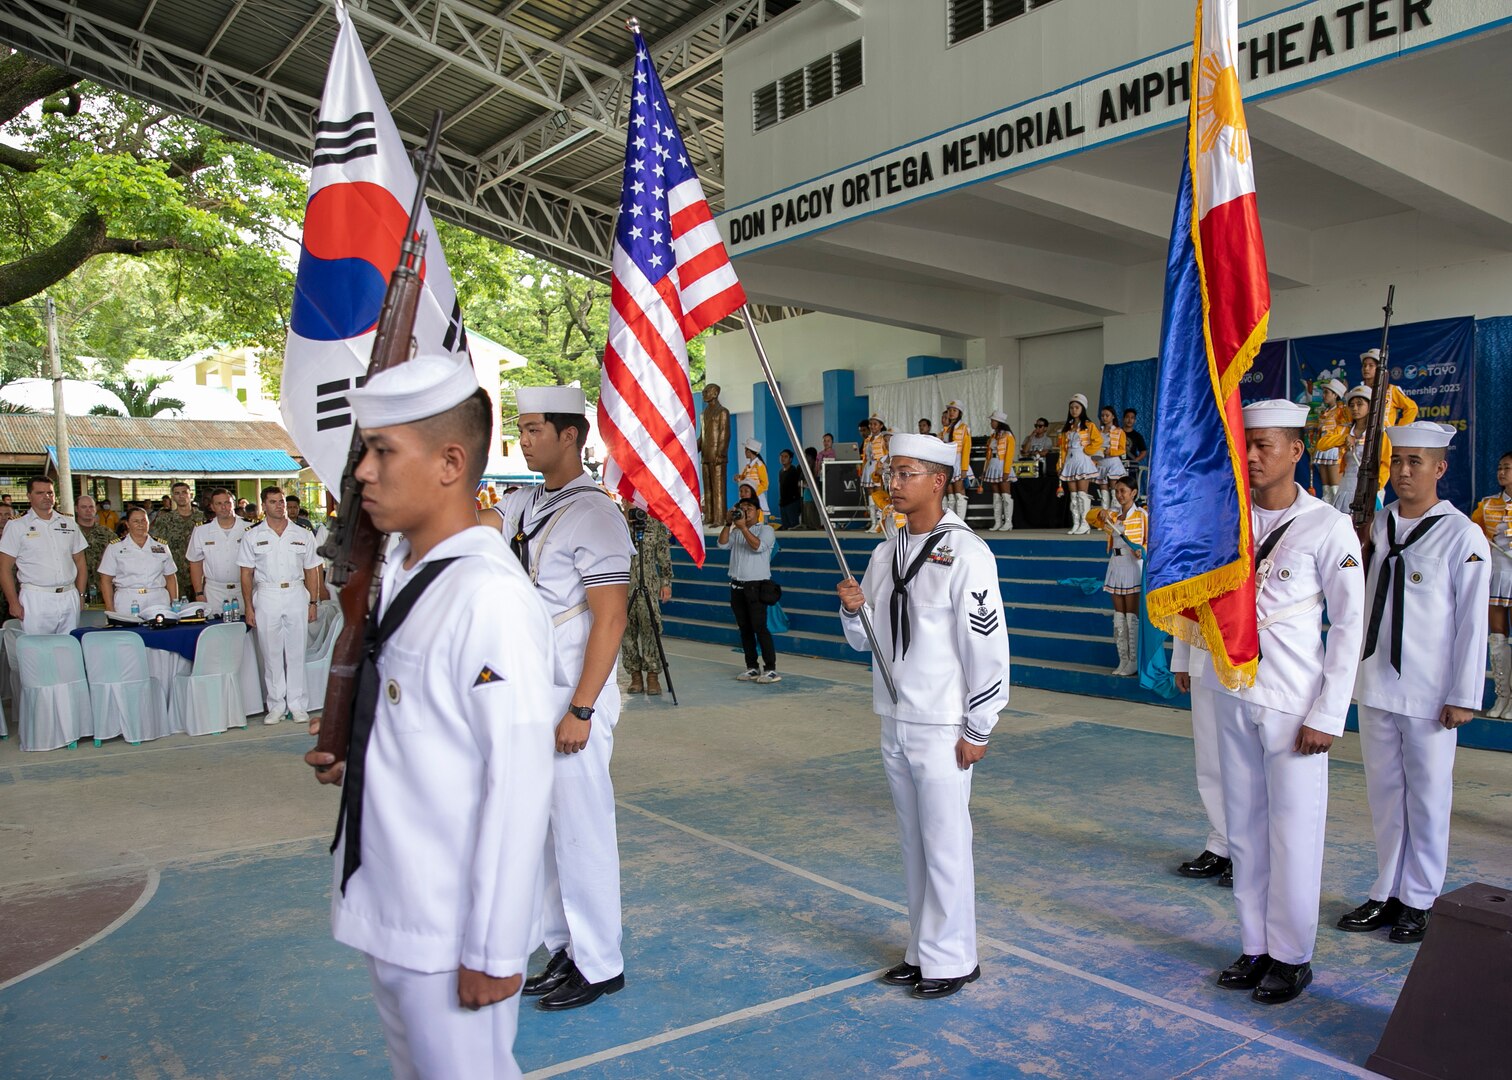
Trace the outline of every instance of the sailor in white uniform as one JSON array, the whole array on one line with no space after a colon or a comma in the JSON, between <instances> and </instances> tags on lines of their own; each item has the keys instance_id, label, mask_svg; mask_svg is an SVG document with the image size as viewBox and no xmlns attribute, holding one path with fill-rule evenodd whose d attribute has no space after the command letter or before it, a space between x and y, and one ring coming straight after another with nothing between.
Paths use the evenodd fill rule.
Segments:
<instances>
[{"instance_id":1,"label":"sailor in white uniform","mask_svg":"<svg viewBox=\"0 0 1512 1080\"><path fill-rule=\"evenodd\" d=\"M991 731L1009 698L1009 647L995 560L987 544L942 504L945 490L959 461L959 448L929 436L899 433L892 438L889 482L897 510L907 516L907 526L875 548L861 585L850 579L840 583L841 621L849 645L864 652L871 649L859 614L864 606L899 696L895 703L874 666L874 708L881 718L883 761L897 814L904 864L911 936L902 961L883 976L884 983L912 987L912 995L923 1000L947 997L980 976L976 943L975 892L969 800L973 765L984 756Z\"/></svg>"},{"instance_id":2,"label":"sailor in white uniform","mask_svg":"<svg viewBox=\"0 0 1512 1080\"><path fill-rule=\"evenodd\" d=\"M610 764L621 702L616 676L621 639L626 625L629 570L633 549L623 513L582 468L582 450L588 431L584 393L574 386L518 389L520 446L529 466L543 474L545 486L519 489L481 515L485 522L497 523L550 611L555 629L557 709L555 776L547 844L543 941L551 956L545 969L525 982L525 994L539 997L538 1007L550 1011L579 1008L624 987L619 859Z\"/></svg>"},{"instance_id":3,"label":"sailor in white uniform","mask_svg":"<svg viewBox=\"0 0 1512 1080\"><path fill-rule=\"evenodd\" d=\"M304 666L308 623L314 621L319 584L320 564L311 532L291 522L287 515L285 494L272 485L261 492L265 520L244 532L238 551L242 598L246 622L255 629L262 664L267 706L264 724L277 724L287 709L296 723L308 723L310 718Z\"/></svg>"},{"instance_id":4,"label":"sailor in white uniform","mask_svg":"<svg viewBox=\"0 0 1512 1080\"><path fill-rule=\"evenodd\" d=\"M196 600L206 602L211 615L220 613L226 600L242 603L239 556L240 540L251 526L235 515L233 498L229 490L222 488L212 492L209 504L213 515L212 519L196 527L191 534L186 553Z\"/></svg>"},{"instance_id":5,"label":"sailor in white uniform","mask_svg":"<svg viewBox=\"0 0 1512 1080\"><path fill-rule=\"evenodd\" d=\"M178 597L177 567L167 542L150 535L146 510L131 507L126 514L127 534L107 546L102 556L98 572L102 597L107 610L120 614L129 614L134 603L141 610L166 607Z\"/></svg>"},{"instance_id":6,"label":"sailor in white uniform","mask_svg":"<svg viewBox=\"0 0 1512 1080\"><path fill-rule=\"evenodd\" d=\"M1390 940L1401 943L1421 941L1446 874L1457 728L1470 720L1483 698L1491 551L1483 531L1437 493L1454 429L1425 420L1386 429L1391 444L1390 481L1398 498L1373 521L1366 593L1369 613L1356 689L1367 792L1377 847L1378 874L1366 902L1339 919L1340 929L1364 932L1391 925Z\"/></svg>"},{"instance_id":7,"label":"sailor in white uniform","mask_svg":"<svg viewBox=\"0 0 1512 1080\"><path fill-rule=\"evenodd\" d=\"M77 627L87 572L85 555L88 545L73 519L54 512L53 482L43 476L28 479L27 490L31 510L7 524L0 538L0 581L11 616L22 620L24 634L63 634Z\"/></svg>"},{"instance_id":8,"label":"sailor in white uniform","mask_svg":"<svg viewBox=\"0 0 1512 1080\"><path fill-rule=\"evenodd\" d=\"M382 571L381 596L371 628L375 645L362 665L347 762L313 750L305 756L323 783L344 782L333 869L332 922L335 939L365 953L395 1078L422 1080L520 1077L513 1050L524 969L535 942L541 897L555 697L548 675L554 658L549 617L528 580L494 532L477 526L473 496L486 461L494 409L468 365L446 357L421 356L376 375L348 396L367 449L357 469L365 505L377 528L403 537Z\"/></svg>"},{"instance_id":9,"label":"sailor in white uniform","mask_svg":"<svg viewBox=\"0 0 1512 1080\"><path fill-rule=\"evenodd\" d=\"M1230 690L1208 669L1217 721L1225 812L1243 954L1217 977L1221 988L1250 990L1256 1002L1275 1005L1294 999L1309 985L1318 924L1327 804L1328 751L1345 726L1362 634L1364 587L1360 550L1349 518L1310 495L1294 482L1295 467L1305 453L1306 406L1273 399L1244 408L1256 559L1256 594L1260 655L1254 686ZM1330 625L1323 638L1324 603Z\"/></svg>"}]
</instances>

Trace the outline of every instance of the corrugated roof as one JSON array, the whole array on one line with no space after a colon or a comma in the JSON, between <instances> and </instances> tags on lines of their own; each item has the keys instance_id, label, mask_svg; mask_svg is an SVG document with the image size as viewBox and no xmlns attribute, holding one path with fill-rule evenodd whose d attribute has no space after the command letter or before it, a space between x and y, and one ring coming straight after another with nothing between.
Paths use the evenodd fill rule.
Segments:
<instances>
[{"instance_id":1,"label":"corrugated roof","mask_svg":"<svg viewBox=\"0 0 1512 1080\"><path fill-rule=\"evenodd\" d=\"M90 448L192 450L230 449L235 450L275 450L300 459L299 450L281 426L267 421L216 421L90 416L68 418L70 452ZM48 455L57 441L53 415L0 414L0 455Z\"/></svg>"},{"instance_id":2,"label":"corrugated roof","mask_svg":"<svg viewBox=\"0 0 1512 1080\"><path fill-rule=\"evenodd\" d=\"M70 468L76 473L143 478L157 476L170 477L243 475L269 478L297 474L302 466L283 450L249 449L183 449L97 448L70 447ZM56 447L48 446L48 451L56 460Z\"/></svg>"}]
</instances>

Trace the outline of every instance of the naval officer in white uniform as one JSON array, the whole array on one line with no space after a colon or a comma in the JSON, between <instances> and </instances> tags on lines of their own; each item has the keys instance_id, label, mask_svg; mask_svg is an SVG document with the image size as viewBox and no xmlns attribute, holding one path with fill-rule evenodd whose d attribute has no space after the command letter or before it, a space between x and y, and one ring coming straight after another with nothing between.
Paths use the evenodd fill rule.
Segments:
<instances>
[{"instance_id":1,"label":"naval officer in white uniform","mask_svg":"<svg viewBox=\"0 0 1512 1080\"><path fill-rule=\"evenodd\" d=\"M874 666L874 708L881 718L883 761L898 818L909 912L910 938L902 961L883 976L883 982L910 987L916 999L944 998L980 976L976 937L974 872L969 801L973 765L985 755L989 736L1009 696L1009 648L995 559L987 545L942 503L960 457L957 446L925 435L899 434L892 437L889 483L895 509L907 516L907 525L875 548L861 585L850 579L840 583L841 621L849 645L864 652L871 649L859 614L865 607L899 695L895 703Z\"/></svg>"},{"instance_id":2,"label":"naval officer in white uniform","mask_svg":"<svg viewBox=\"0 0 1512 1080\"><path fill-rule=\"evenodd\" d=\"M229 489L219 488L212 492L209 502L212 519L196 527L191 534L186 553L196 600L206 602L211 615L220 614L224 602L230 600L246 606L242 601L239 556L240 540L251 526L235 515L233 498Z\"/></svg>"},{"instance_id":3,"label":"naval officer in white uniform","mask_svg":"<svg viewBox=\"0 0 1512 1080\"><path fill-rule=\"evenodd\" d=\"M88 545L73 519L54 512L54 483L45 477L31 477L26 484L30 510L7 524L0 538L0 582L11 617L21 618L25 634L63 634L77 627L87 573L85 555Z\"/></svg>"},{"instance_id":4,"label":"naval officer in white uniform","mask_svg":"<svg viewBox=\"0 0 1512 1080\"><path fill-rule=\"evenodd\" d=\"M334 938L365 953L396 1079L519 1078L513 1053L521 986L539 920L555 700L549 677L554 652L546 609L495 532L477 527L473 496L485 465L494 409L467 364L424 355L376 375L348 397L367 448L357 470L363 504L379 529L402 537L382 570L381 596L372 626L376 645L362 665L348 761L334 768L332 755L311 751L305 756L323 783L345 781L334 863L332 919Z\"/></svg>"},{"instance_id":5,"label":"naval officer in white uniform","mask_svg":"<svg viewBox=\"0 0 1512 1080\"><path fill-rule=\"evenodd\" d=\"M165 607L178 598L177 567L167 542L150 535L147 513L144 509L132 507L126 513L127 534L107 546L100 563L98 573L102 598L106 609L119 614L129 614L134 603L141 610Z\"/></svg>"},{"instance_id":6,"label":"naval officer in white uniform","mask_svg":"<svg viewBox=\"0 0 1512 1080\"><path fill-rule=\"evenodd\" d=\"M1293 479L1305 449L1306 406L1273 399L1244 408L1256 567L1255 578L1260 657L1254 686L1237 690L1224 687L1209 666L1201 677L1210 682L1217 725L1225 811L1242 948L1241 956L1217 978L1223 988L1249 990L1257 1003L1278 1004L1295 999L1310 983L1318 923L1327 807L1328 751L1345 726L1362 634L1364 586L1360 549L1349 518L1304 491ZM1326 642L1322 634L1325 603L1329 624Z\"/></svg>"},{"instance_id":7,"label":"naval officer in white uniform","mask_svg":"<svg viewBox=\"0 0 1512 1080\"><path fill-rule=\"evenodd\" d=\"M551 956L545 969L526 981L525 994L539 997L538 1007L550 1011L580 1008L624 987L619 863L614 795L609 768L621 703L615 670L625 626L632 545L623 513L582 468L582 451L589 430L583 392L574 386L518 389L520 447L530 467L544 474L544 486L519 489L481 517L498 524L552 615L557 650L555 676L559 700L553 792L546 855L546 890L543 940Z\"/></svg>"},{"instance_id":8,"label":"naval officer in white uniform","mask_svg":"<svg viewBox=\"0 0 1512 1080\"><path fill-rule=\"evenodd\" d=\"M1366 593L1369 614L1356 689L1366 784L1377 848L1378 875L1365 903L1340 918L1339 928L1360 933L1391 925L1390 940L1400 943L1420 942L1446 875L1457 728L1468 722L1481 704L1484 688L1491 550L1482 530L1436 492L1455 430L1426 420L1386 429L1391 445L1390 480L1398 499L1374 518Z\"/></svg>"},{"instance_id":9,"label":"naval officer in white uniform","mask_svg":"<svg viewBox=\"0 0 1512 1080\"><path fill-rule=\"evenodd\" d=\"M246 622L256 631L267 701L264 724L278 724L287 709L296 723L309 723L308 700L304 667L308 624L315 619L321 565L312 532L293 524L287 516L285 495L279 487L269 485L261 493L265 521L249 528L243 535L238 551L242 599Z\"/></svg>"}]
</instances>

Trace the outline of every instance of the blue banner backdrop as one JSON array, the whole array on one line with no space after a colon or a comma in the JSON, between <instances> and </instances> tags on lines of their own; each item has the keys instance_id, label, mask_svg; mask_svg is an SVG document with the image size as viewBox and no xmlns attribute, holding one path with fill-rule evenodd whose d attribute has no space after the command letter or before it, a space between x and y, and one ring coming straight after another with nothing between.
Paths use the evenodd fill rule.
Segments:
<instances>
[{"instance_id":1,"label":"blue banner backdrop","mask_svg":"<svg viewBox=\"0 0 1512 1080\"><path fill-rule=\"evenodd\" d=\"M1291 355L1287 338L1268 341L1262 345L1250 370L1240 384L1241 400L1246 405L1259 401L1290 398Z\"/></svg>"},{"instance_id":2,"label":"blue banner backdrop","mask_svg":"<svg viewBox=\"0 0 1512 1080\"><path fill-rule=\"evenodd\" d=\"M1389 335L1391 378L1419 407L1418 419L1453 425L1461 432L1450 446L1448 470L1440 487L1440 495L1467 513L1472 504L1472 412L1475 348L1475 321L1471 316L1393 326ZM1374 329L1294 339L1290 342L1296 366L1293 399L1308 404L1321 399L1320 383L1336 376L1352 388L1361 381L1359 354L1380 344L1380 330Z\"/></svg>"}]
</instances>

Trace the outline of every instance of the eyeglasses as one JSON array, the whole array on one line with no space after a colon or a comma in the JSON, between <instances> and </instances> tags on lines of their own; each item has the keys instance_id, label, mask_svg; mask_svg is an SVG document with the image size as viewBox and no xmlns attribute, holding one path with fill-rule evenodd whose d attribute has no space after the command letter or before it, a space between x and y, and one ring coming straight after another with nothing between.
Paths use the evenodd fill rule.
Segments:
<instances>
[{"instance_id":1,"label":"eyeglasses","mask_svg":"<svg viewBox=\"0 0 1512 1080\"><path fill-rule=\"evenodd\" d=\"M906 484L914 479L928 474L924 471L900 470L889 470L884 470L884 483L889 487L896 482Z\"/></svg>"}]
</instances>

